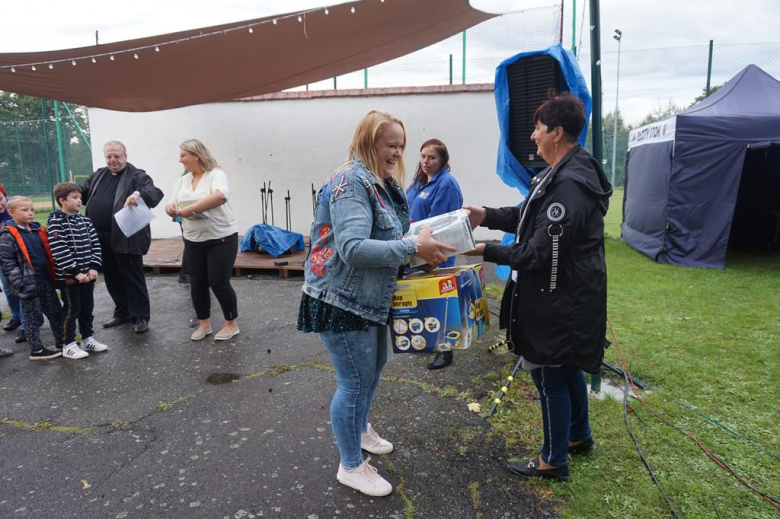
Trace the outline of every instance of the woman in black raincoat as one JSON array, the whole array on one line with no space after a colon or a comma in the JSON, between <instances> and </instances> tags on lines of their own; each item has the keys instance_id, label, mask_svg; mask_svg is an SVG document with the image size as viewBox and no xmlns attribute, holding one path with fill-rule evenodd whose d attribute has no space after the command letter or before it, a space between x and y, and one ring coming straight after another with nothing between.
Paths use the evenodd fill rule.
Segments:
<instances>
[{"instance_id":1,"label":"woman in black raincoat","mask_svg":"<svg viewBox=\"0 0 780 519\"><path fill-rule=\"evenodd\" d=\"M509 465L510 471L523 476L537 476L569 481L568 454L584 454L595 449L588 418L587 388L583 371L594 373L599 370L607 343L605 338L607 289L603 234L603 222L612 188L598 162L576 143L577 138L586 122L582 101L567 93L550 98L538 108L534 116L535 130L530 138L538 145L537 155L551 165L534 178L529 194L522 206L496 209L468 206L472 227L482 226L514 233L516 237L513 245L479 244L474 254L483 255L486 261L510 266L513 272L502 297L500 327L506 329L509 348L522 357L522 367L530 373L539 392L545 438L539 457Z\"/></svg>"}]
</instances>

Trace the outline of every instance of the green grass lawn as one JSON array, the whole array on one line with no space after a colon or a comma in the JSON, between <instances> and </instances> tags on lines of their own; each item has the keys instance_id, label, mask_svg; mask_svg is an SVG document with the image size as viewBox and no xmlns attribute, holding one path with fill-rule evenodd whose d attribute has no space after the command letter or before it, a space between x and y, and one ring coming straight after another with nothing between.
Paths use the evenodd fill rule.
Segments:
<instances>
[{"instance_id":1,"label":"green grass lawn","mask_svg":"<svg viewBox=\"0 0 780 519\"><path fill-rule=\"evenodd\" d=\"M776 499L780 497L780 322L780 253L759 255L730 254L725 270L684 268L656 264L618 240L607 240L609 291L609 316L625 359L634 377L655 387L644 399L662 417L698 438L706 448L759 489ZM622 402L591 400L591 422L598 449L592 456L571 460L572 483L531 482L531 486L568 518L639 518L670 517L669 508L641 462L625 426ZM681 517L778 517L780 512L709 459L694 442L657 420L636 400L629 401L631 424L648 461ZM529 375L518 377L499 413L490 419L496 431L506 437L509 448L534 450L541 442L541 415ZM605 361L621 365L614 344L607 350ZM507 371L516 358L510 356Z\"/></svg>"}]
</instances>

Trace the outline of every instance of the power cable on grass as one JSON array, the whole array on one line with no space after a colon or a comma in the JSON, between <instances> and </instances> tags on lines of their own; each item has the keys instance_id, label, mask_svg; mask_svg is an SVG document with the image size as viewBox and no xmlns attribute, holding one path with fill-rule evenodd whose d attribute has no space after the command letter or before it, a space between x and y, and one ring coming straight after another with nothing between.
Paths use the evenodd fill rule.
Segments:
<instances>
[{"instance_id":1,"label":"power cable on grass","mask_svg":"<svg viewBox=\"0 0 780 519\"><path fill-rule=\"evenodd\" d=\"M755 487L743 477L736 473L729 465L706 449L702 443L694 436L663 418L654 411L644 400L637 389L621 351L610 320L607 317L607 320L614 343L624 369L624 378L625 382L624 395L624 405L626 416L626 421L633 439L633 433L630 429L627 412L627 397L628 383L630 382L634 393L636 397L648 411L661 422L683 434L685 437L695 442L706 455L739 481L742 485L755 492L774 507L780 510L780 502L776 499ZM642 457L643 463L650 469L649 465L645 462L646 460ZM654 481L656 481L655 476L651 473ZM673 514L677 516L673 508L672 509ZM638 442L637 445L637 449L639 450Z\"/></svg>"}]
</instances>

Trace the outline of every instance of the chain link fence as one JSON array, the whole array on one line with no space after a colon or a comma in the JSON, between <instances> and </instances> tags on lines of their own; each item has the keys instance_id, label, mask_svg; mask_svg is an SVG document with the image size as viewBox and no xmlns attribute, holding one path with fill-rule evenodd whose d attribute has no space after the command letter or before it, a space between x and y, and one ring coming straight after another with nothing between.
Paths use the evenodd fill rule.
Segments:
<instances>
[{"instance_id":1,"label":"chain link fence","mask_svg":"<svg viewBox=\"0 0 780 519\"><path fill-rule=\"evenodd\" d=\"M74 181L82 184L92 171L92 162L90 146L88 139L88 123L85 110L80 107L71 107L63 103L55 103L60 113L57 121L54 102L25 96L17 96L7 93L0 93L0 181L4 186L9 196L22 195L29 197L34 201L38 220L44 219L54 207L53 186L60 181Z\"/></svg>"}]
</instances>

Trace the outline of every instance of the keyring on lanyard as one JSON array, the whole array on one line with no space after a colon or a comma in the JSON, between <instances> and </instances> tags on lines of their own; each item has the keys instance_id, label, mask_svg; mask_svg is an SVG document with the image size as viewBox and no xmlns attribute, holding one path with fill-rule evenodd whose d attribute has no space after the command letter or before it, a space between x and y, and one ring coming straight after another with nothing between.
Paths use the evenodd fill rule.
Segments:
<instances>
[{"instance_id":1,"label":"keyring on lanyard","mask_svg":"<svg viewBox=\"0 0 780 519\"><path fill-rule=\"evenodd\" d=\"M551 267L550 290L551 291L555 290L557 285L558 256L559 246L559 238L563 233L563 229L561 225L557 224L550 224L547 230L548 236L552 237L552 262ZM556 235L553 232L553 227L557 227L559 231Z\"/></svg>"}]
</instances>

